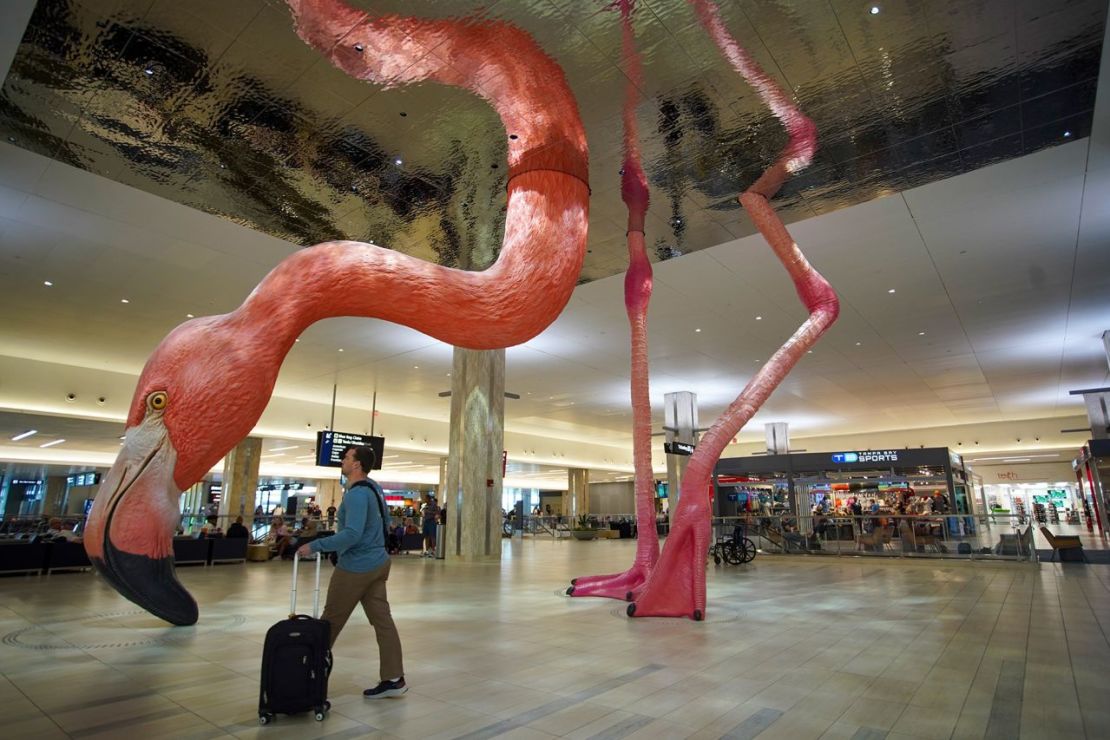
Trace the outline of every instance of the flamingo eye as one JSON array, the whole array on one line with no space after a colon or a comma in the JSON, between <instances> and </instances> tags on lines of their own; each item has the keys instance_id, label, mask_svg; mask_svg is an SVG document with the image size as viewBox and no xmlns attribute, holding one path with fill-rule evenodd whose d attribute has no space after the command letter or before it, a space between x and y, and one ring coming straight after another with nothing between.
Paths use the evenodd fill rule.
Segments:
<instances>
[{"instance_id":1,"label":"flamingo eye","mask_svg":"<svg viewBox=\"0 0 1110 740\"><path fill-rule=\"evenodd\" d=\"M163 391L156 391L149 395L147 401L148 408L153 411L160 411L166 408L168 401L168 394Z\"/></svg>"}]
</instances>

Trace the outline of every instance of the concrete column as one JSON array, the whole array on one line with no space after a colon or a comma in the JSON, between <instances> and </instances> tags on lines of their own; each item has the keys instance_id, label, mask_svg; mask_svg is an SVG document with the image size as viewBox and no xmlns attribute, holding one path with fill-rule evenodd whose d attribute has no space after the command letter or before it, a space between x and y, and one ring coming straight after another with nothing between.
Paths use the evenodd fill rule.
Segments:
<instances>
[{"instance_id":1,"label":"concrete column","mask_svg":"<svg viewBox=\"0 0 1110 740\"><path fill-rule=\"evenodd\" d=\"M449 453L444 476L446 482L442 502L448 509L446 549L447 558L470 562L499 561L501 556L501 499L502 483L501 460L503 444L505 350L470 350L455 348L453 362Z\"/></svg>"},{"instance_id":2,"label":"concrete column","mask_svg":"<svg viewBox=\"0 0 1110 740\"><path fill-rule=\"evenodd\" d=\"M447 489L449 457L444 456L439 459L439 475L436 493L437 502L441 508L446 503L446 493Z\"/></svg>"},{"instance_id":3,"label":"concrete column","mask_svg":"<svg viewBox=\"0 0 1110 740\"><path fill-rule=\"evenodd\" d=\"M698 440L698 410L696 393L683 391L664 394L664 429L666 442L672 445L681 444L695 446ZM666 454L668 478L668 509L674 511L677 507L682 479L689 461L689 455L680 454Z\"/></svg>"},{"instance_id":4,"label":"concrete column","mask_svg":"<svg viewBox=\"0 0 1110 740\"><path fill-rule=\"evenodd\" d=\"M67 490L66 481L66 476L48 476L46 479L46 488L44 496L44 503L42 513L49 516L65 514L65 495Z\"/></svg>"},{"instance_id":5,"label":"concrete column","mask_svg":"<svg viewBox=\"0 0 1110 740\"><path fill-rule=\"evenodd\" d=\"M589 471L586 469L568 468L568 489L564 496L564 511L571 519L572 524L577 517L590 512L589 489Z\"/></svg>"},{"instance_id":6,"label":"concrete column","mask_svg":"<svg viewBox=\"0 0 1110 740\"><path fill-rule=\"evenodd\" d=\"M262 445L262 438L247 437L243 440L225 456L222 485L222 493L219 508L219 515L234 517L242 515L245 521L251 520L255 506L254 502L258 484L259 468Z\"/></svg>"}]
</instances>

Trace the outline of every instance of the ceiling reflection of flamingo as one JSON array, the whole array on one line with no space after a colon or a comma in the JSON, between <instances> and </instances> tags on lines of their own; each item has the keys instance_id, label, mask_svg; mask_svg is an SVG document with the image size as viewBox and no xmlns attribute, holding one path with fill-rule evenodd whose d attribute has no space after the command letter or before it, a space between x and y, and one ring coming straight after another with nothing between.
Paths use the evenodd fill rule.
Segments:
<instances>
[{"instance_id":1,"label":"ceiling reflection of flamingo","mask_svg":"<svg viewBox=\"0 0 1110 740\"><path fill-rule=\"evenodd\" d=\"M178 494L196 482L253 428L269 401L281 363L299 334L315 321L334 316L375 317L409 326L451 344L476 349L501 348L529 340L551 323L570 299L585 253L589 197L586 141L575 101L560 69L525 32L505 22L372 16L336 0L288 0L299 36L349 75L385 86L431 81L468 89L488 101L499 113L508 133L509 185L504 239L497 261L483 273L454 270L371 245L355 242L330 242L297 252L278 265L233 313L191 320L174 329L154 351L143 370L128 413L124 446L99 489L86 531L85 546L97 570L124 596L173 624L192 624L199 618L196 603L174 575L171 539L179 519Z\"/></svg>"}]
</instances>

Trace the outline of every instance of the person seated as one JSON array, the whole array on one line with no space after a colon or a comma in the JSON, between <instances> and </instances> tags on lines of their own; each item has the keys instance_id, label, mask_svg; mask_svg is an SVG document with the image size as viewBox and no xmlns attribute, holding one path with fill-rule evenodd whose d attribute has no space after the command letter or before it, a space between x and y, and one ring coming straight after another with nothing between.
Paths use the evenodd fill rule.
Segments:
<instances>
[{"instance_id":1,"label":"person seated","mask_svg":"<svg viewBox=\"0 0 1110 740\"><path fill-rule=\"evenodd\" d=\"M420 533L418 529L415 525L413 519L410 517L406 517L404 520L404 534L418 534Z\"/></svg>"},{"instance_id":2,"label":"person seated","mask_svg":"<svg viewBox=\"0 0 1110 740\"><path fill-rule=\"evenodd\" d=\"M199 538L217 538L222 536L222 531L219 526L217 516L213 515L208 515L206 520L200 531Z\"/></svg>"},{"instance_id":3,"label":"person seated","mask_svg":"<svg viewBox=\"0 0 1110 740\"><path fill-rule=\"evenodd\" d=\"M233 524L230 525L225 536L228 538L249 538L249 530L243 525L243 516L238 516Z\"/></svg>"},{"instance_id":4,"label":"person seated","mask_svg":"<svg viewBox=\"0 0 1110 740\"><path fill-rule=\"evenodd\" d=\"M68 542L82 542L83 538L79 536L70 529L64 528L62 519L58 517L51 517L48 523L48 529L45 535L56 540L64 540Z\"/></svg>"},{"instance_id":5,"label":"person seated","mask_svg":"<svg viewBox=\"0 0 1110 740\"><path fill-rule=\"evenodd\" d=\"M291 536L283 519L279 516L275 516L272 521L271 528L268 537L273 543L274 552L271 554L271 558L283 555L285 550L288 546Z\"/></svg>"}]
</instances>

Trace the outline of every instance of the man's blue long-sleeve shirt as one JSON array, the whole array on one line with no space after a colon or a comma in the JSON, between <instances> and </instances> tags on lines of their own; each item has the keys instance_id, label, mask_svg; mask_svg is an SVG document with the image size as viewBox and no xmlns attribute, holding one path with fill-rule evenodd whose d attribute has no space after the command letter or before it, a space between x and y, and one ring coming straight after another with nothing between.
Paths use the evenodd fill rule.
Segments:
<instances>
[{"instance_id":1,"label":"man's blue long-sleeve shirt","mask_svg":"<svg viewBox=\"0 0 1110 740\"><path fill-rule=\"evenodd\" d=\"M389 558L386 548L382 515L383 501L380 507L378 502L379 490L376 484L368 479L354 483L347 491L338 509L338 529L334 536L314 540L309 546L312 552L337 552L339 556L337 566L349 572L368 572L382 566Z\"/></svg>"}]
</instances>

